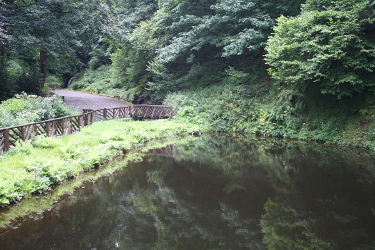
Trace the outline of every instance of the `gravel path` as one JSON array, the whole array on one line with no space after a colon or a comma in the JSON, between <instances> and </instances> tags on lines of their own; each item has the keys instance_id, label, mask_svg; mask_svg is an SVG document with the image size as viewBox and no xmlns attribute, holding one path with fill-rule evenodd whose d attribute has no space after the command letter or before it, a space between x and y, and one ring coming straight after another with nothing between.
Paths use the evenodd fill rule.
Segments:
<instances>
[{"instance_id":1,"label":"gravel path","mask_svg":"<svg viewBox=\"0 0 375 250\"><path fill-rule=\"evenodd\" d=\"M76 108L80 111L84 109L92 109L94 110L108 108L115 108L120 107L129 106L130 104L114 98L98 95L85 93L76 91L68 90L54 90L53 92L59 95L64 96L64 100L65 104L72 106Z\"/></svg>"}]
</instances>

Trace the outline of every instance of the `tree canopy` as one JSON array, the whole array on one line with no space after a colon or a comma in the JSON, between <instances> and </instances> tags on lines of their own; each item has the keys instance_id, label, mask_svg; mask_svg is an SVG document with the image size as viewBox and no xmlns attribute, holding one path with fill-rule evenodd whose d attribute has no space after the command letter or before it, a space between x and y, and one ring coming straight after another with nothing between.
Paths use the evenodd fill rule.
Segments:
<instances>
[{"instance_id":1,"label":"tree canopy","mask_svg":"<svg viewBox=\"0 0 375 250\"><path fill-rule=\"evenodd\" d=\"M156 2L150 1L143 1L144 5L131 8L136 13L143 13L144 20L138 19L139 23L131 29L118 27L126 32L121 34L120 50L113 55L114 77L126 88L131 88L135 85L139 86L149 94L156 93L159 98L165 93L190 86L202 86L219 82L225 71L231 69L243 71L254 76L259 70L254 66L248 67L248 63L256 61L260 62L259 58L274 24L274 18L283 14L289 16L298 14L300 5L303 1L297 0L292 3L278 3L274 1L212 0L165 0ZM125 20L134 21L133 15L126 14ZM147 11L148 15L144 15L146 9L151 11Z\"/></svg>"},{"instance_id":2,"label":"tree canopy","mask_svg":"<svg viewBox=\"0 0 375 250\"><path fill-rule=\"evenodd\" d=\"M283 16L278 19L274 31L274 35L270 37L268 41L266 59L271 68L269 72L275 79L288 88L302 90L311 85L318 85L321 93L334 95L340 98L344 96L351 96L355 93L366 91L375 91L375 80L375 42L374 15L373 11L374 1L352 1L348 0L328 1L309 0L303 7L302 13L298 16L289 18Z\"/></svg>"},{"instance_id":3,"label":"tree canopy","mask_svg":"<svg viewBox=\"0 0 375 250\"><path fill-rule=\"evenodd\" d=\"M5 1L1 9L0 17L8 22L0 21L3 28L6 24L6 29L0 30L2 39L7 38L8 42L2 42L3 56L12 54L13 59L16 53L19 57L31 59L38 58L41 77L41 87L43 86L47 72L47 60L50 55L55 58L62 57L67 57L74 58L74 55L84 46L90 46L90 42L95 44L98 40L98 33L101 29L101 26L106 24L106 5L99 0L95 1L69 1L59 0L55 1L45 0L31 0L27 1Z\"/></svg>"},{"instance_id":4,"label":"tree canopy","mask_svg":"<svg viewBox=\"0 0 375 250\"><path fill-rule=\"evenodd\" d=\"M202 87L242 79L236 84L252 85L265 75L264 55L269 66L269 74L278 82L287 88L303 91L309 86L318 86L321 93L334 95L339 98L357 93L374 90L374 55L373 2L369 0L360 1L342 0L296 0L292 1L256 0L247 1L241 0L119 0L71 1L29 0L27 1L3 1L0 10L0 38L4 67L9 69L16 57L30 65L37 59L43 83L48 72L56 72L65 62L71 68L78 63L96 69L102 64L111 64L114 87L134 91L134 96L147 95L160 100L169 92L191 87ZM53 69L47 71L47 62L52 63ZM70 70L70 78L76 70ZM88 64L89 59L95 60Z\"/></svg>"}]
</instances>

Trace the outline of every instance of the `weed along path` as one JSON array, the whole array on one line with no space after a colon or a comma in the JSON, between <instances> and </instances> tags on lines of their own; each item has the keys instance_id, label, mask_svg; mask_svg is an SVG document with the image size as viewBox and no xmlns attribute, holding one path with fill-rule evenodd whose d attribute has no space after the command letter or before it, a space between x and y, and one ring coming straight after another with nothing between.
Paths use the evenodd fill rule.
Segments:
<instances>
[{"instance_id":1,"label":"weed along path","mask_svg":"<svg viewBox=\"0 0 375 250\"><path fill-rule=\"evenodd\" d=\"M131 105L129 103L110 97L86 93L70 90L54 90L53 92L59 95L64 96L64 102L68 105L77 108L81 113L83 109L92 109L94 110L107 108L107 109L127 106Z\"/></svg>"}]
</instances>

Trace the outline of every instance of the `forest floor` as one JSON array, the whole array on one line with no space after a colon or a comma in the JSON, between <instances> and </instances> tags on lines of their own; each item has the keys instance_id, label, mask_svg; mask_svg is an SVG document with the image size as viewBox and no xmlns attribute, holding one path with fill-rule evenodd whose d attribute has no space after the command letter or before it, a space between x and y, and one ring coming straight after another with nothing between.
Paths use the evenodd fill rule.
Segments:
<instances>
[{"instance_id":1,"label":"forest floor","mask_svg":"<svg viewBox=\"0 0 375 250\"><path fill-rule=\"evenodd\" d=\"M122 101L115 98L105 96L93 94L70 90L53 90L54 93L59 95L64 96L64 103L68 105L78 109L81 113L83 109L92 109L94 110L108 108L114 108L127 106L131 105L127 102Z\"/></svg>"}]
</instances>

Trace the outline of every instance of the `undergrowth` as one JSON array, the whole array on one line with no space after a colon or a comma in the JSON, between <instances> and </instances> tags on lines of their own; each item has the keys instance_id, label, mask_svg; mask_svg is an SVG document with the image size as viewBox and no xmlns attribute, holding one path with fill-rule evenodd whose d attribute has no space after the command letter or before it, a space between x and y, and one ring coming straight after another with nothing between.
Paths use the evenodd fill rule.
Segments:
<instances>
[{"instance_id":1,"label":"undergrowth","mask_svg":"<svg viewBox=\"0 0 375 250\"><path fill-rule=\"evenodd\" d=\"M79 90L84 91L90 93L102 94L110 96L117 96L122 100L130 102L134 102L137 96L141 94L141 87L134 87L129 89L125 88L111 79L111 66L105 65L95 69L88 69L76 75L73 80L72 84L68 87L74 90Z\"/></svg>"},{"instance_id":2,"label":"undergrowth","mask_svg":"<svg viewBox=\"0 0 375 250\"><path fill-rule=\"evenodd\" d=\"M375 114L372 106L359 104L348 108L347 100L332 100L328 98L324 104L320 95L320 103L314 103L310 97L310 102L303 101L294 91L284 90L277 93L265 93L263 88L249 86L227 85L218 85L198 90L188 90L169 94L163 103L178 106L179 110L176 120L184 122L190 122L201 126L210 131L235 132L241 132L300 140L324 142L338 145L358 147L375 150Z\"/></svg>"},{"instance_id":3,"label":"undergrowth","mask_svg":"<svg viewBox=\"0 0 375 250\"><path fill-rule=\"evenodd\" d=\"M79 112L65 105L64 104L61 98L55 95L51 97L44 98L39 96L22 93L15 96L15 97L2 102L0 105L0 127L6 127L19 125L36 122L66 116L78 114Z\"/></svg>"}]
</instances>

